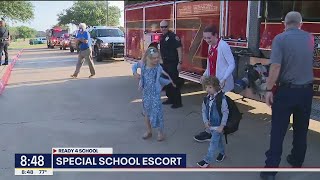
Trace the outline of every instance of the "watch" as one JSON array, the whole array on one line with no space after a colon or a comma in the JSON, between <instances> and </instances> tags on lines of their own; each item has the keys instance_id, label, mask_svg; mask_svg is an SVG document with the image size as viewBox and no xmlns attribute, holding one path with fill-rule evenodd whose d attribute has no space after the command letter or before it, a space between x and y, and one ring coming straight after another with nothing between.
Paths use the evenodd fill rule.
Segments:
<instances>
[{"instance_id":1,"label":"watch","mask_svg":"<svg viewBox=\"0 0 320 180\"><path fill-rule=\"evenodd\" d=\"M272 92L272 89L267 89L266 87L265 91L268 92Z\"/></svg>"}]
</instances>

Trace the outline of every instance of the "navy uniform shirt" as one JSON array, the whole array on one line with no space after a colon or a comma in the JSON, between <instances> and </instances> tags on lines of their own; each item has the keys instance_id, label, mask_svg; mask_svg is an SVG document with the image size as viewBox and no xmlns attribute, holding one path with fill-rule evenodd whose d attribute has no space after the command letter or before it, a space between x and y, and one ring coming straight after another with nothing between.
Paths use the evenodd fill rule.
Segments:
<instances>
[{"instance_id":1,"label":"navy uniform shirt","mask_svg":"<svg viewBox=\"0 0 320 180\"><path fill-rule=\"evenodd\" d=\"M9 38L9 30L5 27L0 27L0 38L5 39Z\"/></svg>"},{"instance_id":2,"label":"navy uniform shirt","mask_svg":"<svg viewBox=\"0 0 320 180\"><path fill-rule=\"evenodd\" d=\"M174 33L171 31L169 31L169 32L161 36L160 43L160 50L162 59L164 64L172 64L170 63L178 64L179 60L177 49L177 48L182 46L180 38Z\"/></svg>"},{"instance_id":3,"label":"navy uniform shirt","mask_svg":"<svg viewBox=\"0 0 320 180\"><path fill-rule=\"evenodd\" d=\"M291 28L286 31L276 36L273 41L271 55L270 59L271 63L280 64L281 66L278 82L283 83L294 84L299 85L311 83L313 82L313 56L314 51L313 36L309 33L304 31L297 28Z\"/></svg>"}]
</instances>

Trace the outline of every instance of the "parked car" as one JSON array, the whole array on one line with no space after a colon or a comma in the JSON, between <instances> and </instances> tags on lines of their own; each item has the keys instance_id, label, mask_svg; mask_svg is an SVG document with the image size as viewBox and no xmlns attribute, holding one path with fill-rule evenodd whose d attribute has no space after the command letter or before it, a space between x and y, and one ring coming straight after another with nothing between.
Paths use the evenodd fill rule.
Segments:
<instances>
[{"instance_id":1,"label":"parked car","mask_svg":"<svg viewBox=\"0 0 320 180\"><path fill-rule=\"evenodd\" d=\"M79 52L79 48L76 41L76 37L78 32L78 30L74 31L69 37L70 51L70 52L74 52L76 50L78 52Z\"/></svg>"},{"instance_id":2,"label":"parked car","mask_svg":"<svg viewBox=\"0 0 320 180\"><path fill-rule=\"evenodd\" d=\"M93 49L93 54L98 62L102 61L103 57L109 58L112 57L118 57L119 55L123 56L124 54L124 43L125 41L124 34L120 29L115 27L98 26L94 26L89 28L89 32L91 36Z\"/></svg>"},{"instance_id":3,"label":"parked car","mask_svg":"<svg viewBox=\"0 0 320 180\"><path fill-rule=\"evenodd\" d=\"M40 37L36 38L33 38L29 40L29 44L31 45L40 44L45 44L46 42L46 38L44 37Z\"/></svg>"},{"instance_id":4,"label":"parked car","mask_svg":"<svg viewBox=\"0 0 320 180\"><path fill-rule=\"evenodd\" d=\"M34 45L36 43L37 39L35 38L33 38L29 40L29 44L32 45Z\"/></svg>"}]
</instances>

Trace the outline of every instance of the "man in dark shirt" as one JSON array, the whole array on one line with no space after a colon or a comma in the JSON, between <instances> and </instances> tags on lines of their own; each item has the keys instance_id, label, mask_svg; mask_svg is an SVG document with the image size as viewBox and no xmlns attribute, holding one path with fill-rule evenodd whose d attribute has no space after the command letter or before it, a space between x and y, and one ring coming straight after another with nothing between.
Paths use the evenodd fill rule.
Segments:
<instances>
[{"instance_id":1,"label":"man in dark shirt","mask_svg":"<svg viewBox=\"0 0 320 180\"><path fill-rule=\"evenodd\" d=\"M2 19L0 22L0 54L1 52L0 61L0 65L1 65L2 57L2 53L4 50L5 57L5 61L2 65L8 65L8 47L10 39L10 37L9 30L5 27L5 23Z\"/></svg>"},{"instance_id":2,"label":"man in dark shirt","mask_svg":"<svg viewBox=\"0 0 320 180\"><path fill-rule=\"evenodd\" d=\"M267 80L266 99L267 105L272 106L272 115L271 128L270 147L266 154L265 167L277 168L280 163L282 152L283 141L290 121L291 114L293 114L293 146L290 155L287 156L287 162L293 167L301 167L304 161L307 147L307 135L312 104L313 90L312 84L314 79L313 72L313 54L314 48L313 37L311 34L300 29L302 24L302 18L299 12L292 11L287 14L285 18L285 32L278 35L273 40L270 60L271 62L269 76ZM262 172L260 175L263 180L274 180L276 172ZM273 87L276 83L276 88Z\"/></svg>"},{"instance_id":3,"label":"man in dark shirt","mask_svg":"<svg viewBox=\"0 0 320 180\"><path fill-rule=\"evenodd\" d=\"M171 108L177 108L182 107L181 93L180 90L181 85L181 81L179 77L179 71L181 70L182 58L182 47L180 38L174 33L171 31L169 31L168 25L167 21L163 20L160 24L160 27L163 34L162 34L160 42L160 47L161 57L163 61L162 65L164 70L169 74L173 81L177 86L177 87L172 86L172 84L170 84L165 87L166 95L168 99L162 103L165 104L172 104Z\"/></svg>"}]
</instances>

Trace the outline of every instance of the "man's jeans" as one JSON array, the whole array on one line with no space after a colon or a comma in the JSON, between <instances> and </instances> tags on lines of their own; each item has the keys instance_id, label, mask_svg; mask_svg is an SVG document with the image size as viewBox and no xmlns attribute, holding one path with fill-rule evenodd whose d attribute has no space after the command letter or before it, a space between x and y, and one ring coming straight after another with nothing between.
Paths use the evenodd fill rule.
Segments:
<instances>
[{"instance_id":1,"label":"man's jeans","mask_svg":"<svg viewBox=\"0 0 320 180\"><path fill-rule=\"evenodd\" d=\"M210 143L207 154L204 159L207 163L212 163L214 161L215 157L215 152L219 151L218 152L224 155L225 154L224 149L224 145L222 141L223 133L218 133L217 131L213 130L211 130L211 133L212 135Z\"/></svg>"}]
</instances>

